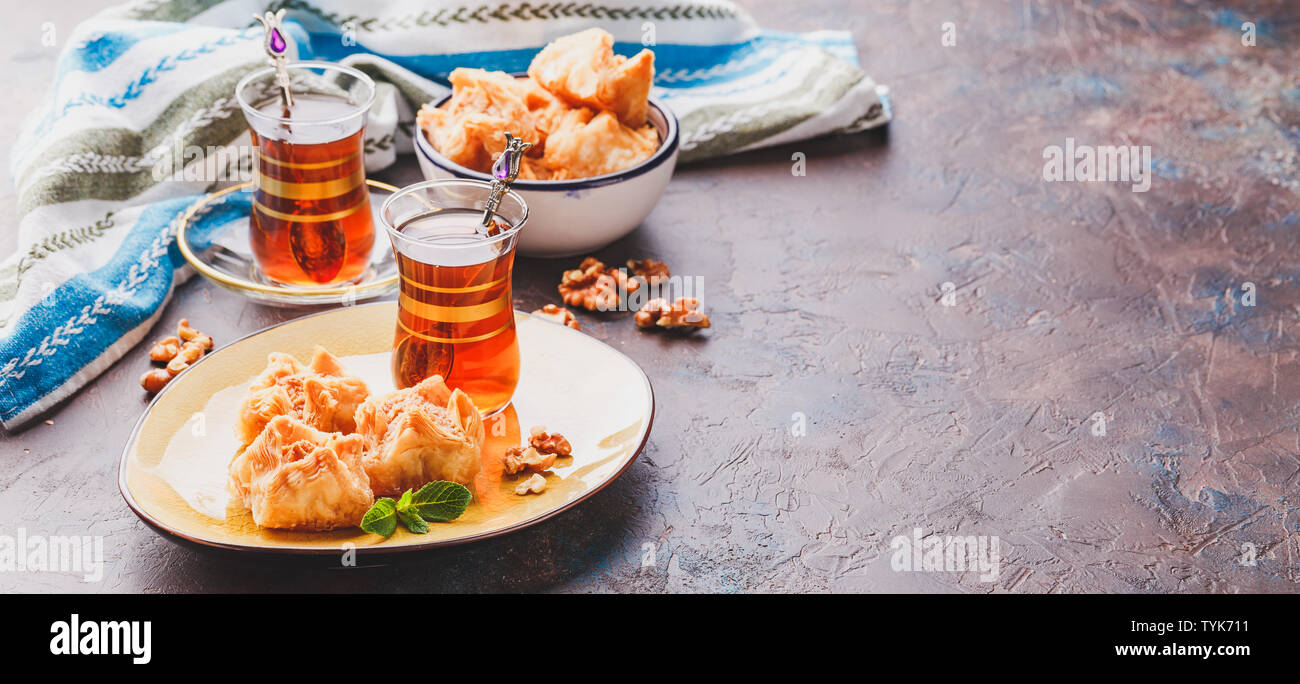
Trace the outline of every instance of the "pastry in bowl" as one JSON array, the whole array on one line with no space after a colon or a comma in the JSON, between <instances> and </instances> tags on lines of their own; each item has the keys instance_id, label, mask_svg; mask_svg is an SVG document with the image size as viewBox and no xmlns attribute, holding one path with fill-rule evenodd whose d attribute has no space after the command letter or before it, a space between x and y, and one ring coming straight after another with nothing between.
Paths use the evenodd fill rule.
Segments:
<instances>
[{"instance_id":1,"label":"pastry in bowl","mask_svg":"<svg viewBox=\"0 0 1300 684\"><path fill-rule=\"evenodd\" d=\"M646 124L647 102L654 74L654 54L644 49L629 59L613 53L613 36L600 28L593 28L554 40L533 59L528 71L530 78L543 88L573 105L612 113L625 125L636 129Z\"/></svg>"},{"instance_id":2,"label":"pastry in bowl","mask_svg":"<svg viewBox=\"0 0 1300 684\"><path fill-rule=\"evenodd\" d=\"M369 399L356 412L356 431L367 441L363 463L375 495L399 495L408 489L418 489L430 481L445 480L469 486L479 471L485 432L479 412L468 395L459 389L449 390L441 376L434 375L414 386L394 392L381 399Z\"/></svg>"},{"instance_id":3,"label":"pastry in bowl","mask_svg":"<svg viewBox=\"0 0 1300 684\"><path fill-rule=\"evenodd\" d=\"M294 416L282 415L272 419L252 442L229 465L229 488L237 500L250 510L255 523L267 528L298 530L325 530L358 525L374 499L367 475L361 463L365 442L361 436L322 432L313 428Z\"/></svg>"},{"instance_id":4,"label":"pastry in bowl","mask_svg":"<svg viewBox=\"0 0 1300 684\"><path fill-rule=\"evenodd\" d=\"M566 256L595 250L631 232L646 218L665 189L677 160L678 136L676 119L664 104L649 95L654 75L654 53L643 49L631 58L615 54L613 36L600 29L592 29L554 40L535 56L526 76L461 67L450 74L451 95L423 106L416 117L415 146L420 167L427 180L455 178L491 181L490 168L504 148L506 131L533 144L522 160L519 177L512 186L530 206L529 228L520 234L518 251L526 256Z\"/></svg>"},{"instance_id":5,"label":"pastry in bowl","mask_svg":"<svg viewBox=\"0 0 1300 684\"><path fill-rule=\"evenodd\" d=\"M654 73L652 52L644 50L630 60L613 53L613 36L600 29L592 29L558 39L545 47L532 61L527 78L517 78L504 72L458 67L449 76L453 91L451 98L439 106L424 105L418 114L418 123L437 151L455 163L485 173L504 149L507 131L532 144L521 164L519 179L545 181L589 178L622 171L652 156L661 143L656 127L647 124L648 97Z\"/></svg>"},{"instance_id":6,"label":"pastry in bowl","mask_svg":"<svg viewBox=\"0 0 1300 684\"><path fill-rule=\"evenodd\" d=\"M451 161L485 173L505 148L504 131L516 132L533 145L522 158L519 180L552 181L589 178L622 171L652 156L660 144L656 128L643 124L633 127L623 124L615 112L572 106L530 80L499 72L460 68L450 74L454 95L442 107L423 107L417 117L436 149Z\"/></svg>"}]
</instances>

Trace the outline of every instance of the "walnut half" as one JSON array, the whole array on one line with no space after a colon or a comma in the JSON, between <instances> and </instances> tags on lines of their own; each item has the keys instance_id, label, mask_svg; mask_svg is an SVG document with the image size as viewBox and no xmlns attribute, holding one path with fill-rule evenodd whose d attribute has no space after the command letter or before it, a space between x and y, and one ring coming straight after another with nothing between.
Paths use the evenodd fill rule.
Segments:
<instances>
[{"instance_id":1,"label":"walnut half","mask_svg":"<svg viewBox=\"0 0 1300 684\"><path fill-rule=\"evenodd\" d=\"M635 314L634 319L637 326L643 329L656 327L667 328L709 328L711 324L707 315L700 312L698 300L691 298L678 298L671 306L664 298L657 298L649 301Z\"/></svg>"},{"instance_id":2,"label":"walnut half","mask_svg":"<svg viewBox=\"0 0 1300 684\"><path fill-rule=\"evenodd\" d=\"M547 304L540 309L532 311L531 315L542 317L562 325L572 328L576 330L580 330L580 326L573 313L566 308L551 304Z\"/></svg>"},{"instance_id":3,"label":"walnut half","mask_svg":"<svg viewBox=\"0 0 1300 684\"><path fill-rule=\"evenodd\" d=\"M527 479L518 484L515 489L516 494L522 496L532 493L540 494L545 491L547 484L546 480L541 474L534 474Z\"/></svg>"},{"instance_id":4,"label":"walnut half","mask_svg":"<svg viewBox=\"0 0 1300 684\"><path fill-rule=\"evenodd\" d=\"M629 277L623 269L607 269L604 263L592 257L586 257L577 269L566 271L558 288L565 304L572 306L580 306L590 311L607 311L617 309L620 302L620 296L636 291L640 286L640 281Z\"/></svg>"},{"instance_id":5,"label":"walnut half","mask_svg":"<svg viewBox=\"0 0 1300 684\"><path fill-rule=\"evenodd\" d=\"M548 433L543 425L530 428L529 445L542 454L553 454L560 457L571 457L572 449L570 442L562 435L558 433Z\"/></svg>"},{"instance_id":6,"label":"walnut half","mask_svg":"<svg viewBox=\"0 0 1300 684\"><path fill-rule=\"evenodd\" d=\"M634 276L638 276L646 279L649 284L656 285L669 279L670 273L668 266L662 262L647 258L639 260L631 259L626 262L628 268Z\"/></svg>"},{"instance_id":7,"label":"walnut half","mask_svg":"<svg viewBox=\"0 0 1300 684\"><path fill-rule=\"evenodd\" d=\"M508 474L515 474L527 470L537 473L547 470L553 466L556 460L556 454L544 454L532 447L515 446L508 449L503 456L504 471Z\"/></svg>"}]
</instances>

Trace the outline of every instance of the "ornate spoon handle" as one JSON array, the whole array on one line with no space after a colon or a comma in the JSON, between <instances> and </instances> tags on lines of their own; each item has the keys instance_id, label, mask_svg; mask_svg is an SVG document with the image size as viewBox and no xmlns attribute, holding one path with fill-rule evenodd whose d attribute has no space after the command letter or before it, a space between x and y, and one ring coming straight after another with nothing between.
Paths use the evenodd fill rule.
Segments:
<instances>
[{"instance_id":1,"label":"ornate spoon handle","mask_svg":"<svg viewBox=\"0 0 1300 684\"><path fill-rule=\"evenodd\" d=\"M287 10L281 9L274 13L268 11L263 15L253 15L255 19L263 25L265 36L264 47L270 59L271 64L277 69L276 82L280 89L281 97L285 108L293 107L293 97L290 88L290 80L286 67L287 42L284 38L280 28Z\"/></svg>"},{"instance_id":2,"label":"ornate spoon handle","mask_svg":"<svg viewBox=\"0 0 1300 684\"><path fill-rule=\"evenodd\" d=\"M490 194L486 202L484 214L481 223L481 232L485 232L492 227L493 216L498 208L502 197L511 184L518 176L523 153L532 147L531 143L515 137L510 133L506 132L507 145L492 167L492 186Z\"/></svg>"}]
</instances>

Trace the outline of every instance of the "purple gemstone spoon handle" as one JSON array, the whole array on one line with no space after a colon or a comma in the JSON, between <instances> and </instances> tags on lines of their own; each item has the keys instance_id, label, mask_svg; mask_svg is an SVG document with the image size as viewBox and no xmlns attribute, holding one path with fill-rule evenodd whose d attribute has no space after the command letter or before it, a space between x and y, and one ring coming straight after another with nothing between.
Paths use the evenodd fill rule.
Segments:
<instances>
[{"instance_id":1,"label":"purple gemstone spoon handle","mask_svg":"<svg viewBox=\"0 0 1300 684\"><path fill-rule=\"evenodd\" d=\"M273 13L269 11L262 15L253 15L256 20L262 24L265 33L264 48L270 58L270 62L276 69L276 82L279 87L283 104L286 109L293 107L293 97L290 88L290 80L286 66L287 41L283 37L281 25L287 10L281 9L277 12Z\"/></svg>"},{"instance_id":2,"label":"purple gemstone spoon handle","mask_svg":"<svg viewBox=\"0 0 1300 684\"><path fill-rule=\"evenodd\" d=\"M532 147L532 143L526 142L506 131L507 144L501 155L495 161L492 168L492 185L490 194L485 204L485 209L480 228L481 233L488 234L492 226L493 217L505 192L518 176L523 155L525 151Z\"/></svg>"}]
</instances>

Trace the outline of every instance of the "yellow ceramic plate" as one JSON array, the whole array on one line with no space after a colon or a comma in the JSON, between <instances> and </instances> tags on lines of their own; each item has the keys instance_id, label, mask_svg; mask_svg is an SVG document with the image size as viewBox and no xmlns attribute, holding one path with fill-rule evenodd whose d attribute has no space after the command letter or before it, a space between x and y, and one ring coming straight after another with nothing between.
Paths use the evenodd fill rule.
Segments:
<instances>
[{"instance_id":1,"label":"yellow ceramic plate","mask_svg":"<svg viewBox=\"0 0 1300 684\"><path fill-rule=\"evenodd\" d=\"M280 350L307 361L316 343L340 357L348 371L365 379L373 395L393 390L389 362L397 304L388 302L342 308L295 319L253 334L210 353L171 382L154 400L132 431L119 466L119 488L131 509L155 529L200 545L260 552L338 554L350 543L362 553L410 551L492 537L542 521L582 501L612 481L630 465L647 440L655 408L651 387L643 371L629 358L590 336L516 311L522 361L521 378L511 406L485 422L488 438L484 450L484 471L474 485L475 497L463 516L450 523L431 523L427 535L415 535L401 528L388 540L353 528L323 532L287 532L259 528L244 509L231 501L226 489L226 467L240 445L233 432L237 412L250 380L263 370L268 353ZM520 444L531 426L540 424L564 434L573 445L573 458L559 460L547 476L548 488L540 495L516 496L513 491L520 476L501 476L499 459L506 447Z\"/></svg>"}]
</instances>

